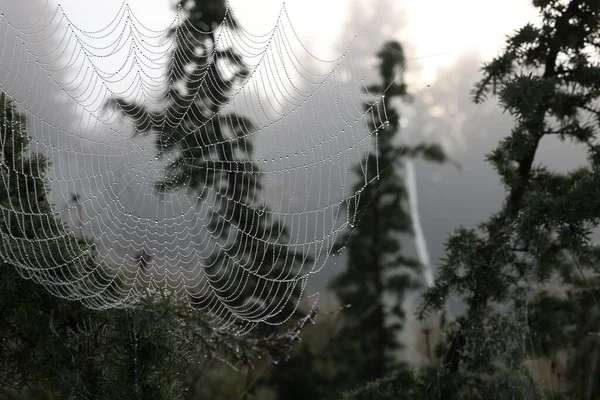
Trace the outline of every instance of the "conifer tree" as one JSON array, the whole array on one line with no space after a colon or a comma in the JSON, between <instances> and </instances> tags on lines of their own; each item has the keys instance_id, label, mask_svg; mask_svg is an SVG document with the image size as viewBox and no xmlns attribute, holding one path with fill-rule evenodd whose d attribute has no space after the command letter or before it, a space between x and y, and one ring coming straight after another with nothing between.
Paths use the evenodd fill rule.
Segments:
<instances>
[{"instance_id":1,"label":"conifer tree","mask_svg":"<svg viewBox=\"0 0 600 400\"><path fill-rule=\"evenodd\" d=\"M511 398L506 391L504 397L489 383L503 374L527 374L522 361L540 356L540 346L548 357L560 348L576 354L578 365L595 372L582 374L575 379L582 398L589 399L598 396L598 340L591 334L598 329L591 321L582 322L585 315L596 319L598 279L598 248L589 238L600 221L598 202L600 175L600 154L597 142L600 114L597 102L600 95L600 67L597 60L600 40L600 2L596 0L534 0L533 5L540 11L541 25L528 24L507 38L505 50L482 68L483 77L472 92L475 103L483 102L490 93L498 98L500 105L514 117L515 123L511 131L487 157L500 176L507 193L502 209L476 229L461 227L452 234L446 243L446 256L437 276L434 287L426 292L423 313L441 309L448 296L457 295L467 306L467 312L458 318L442 357L443 374L451 383L443 390L443 398L486 398L494 391L496 398ZM587 151L587 165L566 173L552 171L535 158L541 143L550 137L579 144ZM567 289L566 301L548 290L536 295L536 287L548 288L549 283ZM573 323L580 331L572 332Z\"/></svg>"},{"instance_id":2,"label":"conifer tree","mask_svg":"<svg viewBox=\"0 0 600 400\"><path fill-rule=\"evenodd\" d=\"M389 120L383 126L375 126L376 122L370 122L368 127L377 140L374 149L353 170L359 177L363 178L363 168L367 171L366 181L370 182L347 208L350 220L355 222L353 230L342 237L337 245L338 249L345 245L348 259L347 269L334 278L330 285L342 303L352 305L343 312L345 322L338 335L339 363L348 367L341 379L354 384L383 376L394 364L394 352L401 347L398 338L406 314L402 307L407 291L416 289L420 284L420 263L404 255L401 240L403 234L412 234L412 225L407 203L407 194L403 179L401 162L404 157L420 157L432 162L443 162L447 159L439 146L431 144L421 144L413 146L398 143L397 135L400 130L400 112L392 103L396 100L407 100L408 95L403 76L406 61L402 47L398 42L387 42L378 53L380 83L367 88L368 93L380 98L378 107L385 110ZM384 303L385 294L395 298L391 311ZM362 188L362 182L358 182L353 190L358 191Z\"/></svg>"},{"instance_id":3,"label":"conifer tree","mask_svg":"<svg viewBox=\"0 0 600 400\"><path fill-rule=\"evenodd\" d=\"M81 277L82 264L69 255L77 254L95 271L96 283L102 283L102 267L96 264L93 245L86 239L68 233L61 222L54 216L51 205L46 197L45 175L49 162L41 155L28 155L29 140L24 117L15 112L12 102L1 94L0 131L2 169L0 173L0 201L2 213L0 220L0 253L2 260L0 271L0 395L7 396L10 390L17 393L27 387L64 397L70 395L91 398L101 398L101 393L120 397L132 392L112 382L112 389L106 386L110 380L120 381L132 388L134 379L127 372L133 360L128 334L130 325L124 310L100 313L85 307L79 302L66 300L34 280L34 276L28 276L19 265L35 259L47 272L70 270L61 277ZM167 344L162 338L155 343ZM32 391L24 396L35 396ZM78 289L74 285L66 290ZM119 388L119 392L113 392L113 388ZM156 394L161 392L155 387Z\"/></svg>"},{"instance_id":4,"label":"conifer tree","mask_svg":"<svg viewBox=\"0 0 600 400\"><path fill-rule=\"evenodd\" d=\"M75 398L96 399L186 399L186 389L193 386L186 375L213 358L224 359L239 366L245 365L259 356L277 360L286 358L300 331L309 320L303 318L295 327L268 340L257 340L251 337L242 338L212 329L205 314L169 293L156 293L128 307L98 311L86 307L80 302L59 297L48 288L24 274L19 266L33 259L39 262L41 268L50 272L70 270L66 276L81 277L82 259L94 272L91 279L98 285L109 275L108 266L97 263L92 241L69 233L62 223L54 214L46 194L46 170L49 164L43 156L30 153L25 118L16 112L11 101L1 93L0 106L0 232L0 398L23 399ZM77 287L66 285L64 296Z\"/></svg>"},{"instance_id":5,"label":"conifer tree","mask_svg":"<svg viewBox=\"0 0 600 400\"><path fill-rule=\"evenodd\" d=\"M231 283L218 288L222 299L226 299L229 307L239 307L255 297L270 304L265 307L259 303L247 313L254 314L260 313L268 323L278 323L293 312L303 281L290 279L300 272L301 266L311 262L311 257L294 251L288 244L290 238L286 226L277 220L260 198L261 186L259 168L252 159L253 147L248 135L254 128L251 120L241 115L224 111L233 89L247 78L250 72L242 56L232 48L223 48L217 39L217 27L226 20L228 27L235 30L238 24L224 0L197 1L183 0L176 3L177 9L184 12L184 21L170 30L169 35L174 41L174 48L168 70L171 81L163 96L165 106L159 111L120 98L107 103L128 117L135 126L136 134L154 134L157 156L177 154L174 160L165 167L165 178L156 183L156 190L162 192L184 189L201 200L215 199L207 230L219 233L217 249L202 268L216 280L219 274L226 274L219 281ZM212 298L201 298L193 302L215 302ZM260 293L274 293L267 300ZM283 284L272 279L288 280ZM269 313L260 312L263 306ZM257 279L266 275L269 279Z\"/></svg>"}]
</instances>

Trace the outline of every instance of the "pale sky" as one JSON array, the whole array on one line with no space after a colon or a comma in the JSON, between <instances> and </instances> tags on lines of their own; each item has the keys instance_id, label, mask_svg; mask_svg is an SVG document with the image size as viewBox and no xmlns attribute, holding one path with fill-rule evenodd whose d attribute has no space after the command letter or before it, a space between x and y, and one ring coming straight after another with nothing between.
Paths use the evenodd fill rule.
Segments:
<instances>
[{"instance_id":1,"label":"pale sky","mask_svg":"<svg viewBox=\"0 0 600 400\"><path fill-rule=\"evenodd\" d=\"M527 0L482 1L478 0L409 0L397 1L395 9L390 11L398 14L398 27L388 27L389 34L399 36L411 42L417 48L417 57L422 58L424 80L433 80L437 68L451 64L465 51L479 50L486 60L498 52L506 34L535 19L536 15ZM338 55L333 48L349 16L354 2L350 0L287 0L285 4L290 18L298 34L314 54L330 59ZM75 24L84 29L98 29L107 25L121 6L123 0L105 0L101 2L90 2L78 0L51 0L60 5ZM283 5L283 0L230 0L230 4L236 16L246 29L257 34L270 32ZM139 19L151 29L164 29L176 16L166 0L127 0L128 4ZM366 4L379 4L383 3L361 0ZM374 6L373 12L382 12ZM358 29L356 35L362 34Z\"/></svg>"}]
</instances>

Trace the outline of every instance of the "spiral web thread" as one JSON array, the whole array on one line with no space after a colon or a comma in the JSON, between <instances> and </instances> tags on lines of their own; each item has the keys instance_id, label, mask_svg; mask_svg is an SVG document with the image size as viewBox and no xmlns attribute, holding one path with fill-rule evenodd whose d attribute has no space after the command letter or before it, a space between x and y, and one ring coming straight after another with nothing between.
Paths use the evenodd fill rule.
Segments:
<instances>
[{"instance_id":1,"label":"spiral web thread","mask_svg":"<svg viewBox=\"0 0 600 400\"><path fill-rule=\"evenodd\" d=\"M153 30L143 24L125 2L107 27L97 30L83 30L71 21L61 8L47 3L42 14L29 28L15 26L4 13L0 17L0 38L5 37L0 54L0 65L9 70L5 77L0 76L0 89L13 103L17 112L27 117L27 132L32 138L30 151L45 155L51 163L47 195L56 205L52 215L63 220L67 229L53 234L46 229L35 233L34 244L42 247L51 242L60 249L63 263L53 263L42 257L23 257L30 242L2 232L3 239L22 244L0 255L4 260L17 266L22 276L42 284L52 295L82 301L86 306L97 309L129 306L149 290L164 289L186 295L194 306L206 311L220 327L243 321L248 328L279 314L278 324L288 320L301 299L292 296L290 288L300 285L303 294L309 277L331 262L333 245L339 234L353 224L342 208L361 192L344 194L353 182L348 171L375 145L377 132L369 131L368 121L381 129L388 121L380 99L353 96L365 92L363 74L351 46L336 60L324 60L311 54L294 31L284 3L272 31L257 36L238 25L234 30L230 7L215 33L216 43L212 50L231 48L241 55L251 74L235 87L219 112L234 115L228 124L224 119L209 118L208 123L221 123L223 129L238 129L238 135L227 140L253 143L255 170L248 161L214 162L214 168L228 168L259 176L264 188L252 192L250 206L254 214L246 223L261 215L285 225L289 231L289 239L280 243L301 256L301 269L284 259L284 272L274 276L258 272L264 261L230 257L219 265L210 265L213 255L231 245L232 237L221 240L207 222L211 212L220 212L218 189L207 185L205 198L180 188L157 195L153 185L162 178L169 155L160 154L145 137L134 138L132 126L142 122L123 120L121 110L104 107L108 99L126 98L160 111L162 94L172 78L166 71L175 39L164 37L169 28L177 26L180 42L185 43L185 32L196 29L183 18L181 9L167 29ZM247 280L250 275L258 283L251 297L239 305L232 302L242 291L231 287ZM75 242L74 235L93 238L98 251L90 263L88 249ZM1 210L22 219L37 218L45 213L27 213L14 204ZM159 124L174 126L182 123L183 115L167 115ZM199 77L207 86L218 77L207 71ZM236 75L235 61L223 67L229 76ZM266 239L254 235L253 240L279 241L278 232ZM60 94L52 101L41 101L51 92ZM30 82L18 77L21 72L33 77ZM242 115L253 123L247 128L245 119L235 119ZM190 134L203 126L189 126ZM368 186L366 165L361 165ZM294 303L282 316L285 304ZM12 182L4 182L10 191Z\"/></svg>"}]
</instances>

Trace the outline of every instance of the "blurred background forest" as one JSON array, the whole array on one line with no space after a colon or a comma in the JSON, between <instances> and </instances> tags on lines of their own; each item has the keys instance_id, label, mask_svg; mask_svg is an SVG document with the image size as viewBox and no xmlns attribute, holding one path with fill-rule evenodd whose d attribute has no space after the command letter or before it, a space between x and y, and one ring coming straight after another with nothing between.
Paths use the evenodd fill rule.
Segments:
<instances>
[{"instance_id":1,"label":"blurred background forest","mask_svg":"<svg viewBox=\"0 0 600 400\"><path fill-rule=\"evenodd\" d=\"M549 0L423 4L385 0L374 4L358 0L286 2L286 11L300 39L320 60L340 56L354 37L352 56L339 62L345 72L358 65L364 75L329 81L330 93L310 99L317 110L366 86L370 100L386 111L386 120L369 120L364 129L376 145L348 162L348 185L321 180L328 197L360 192L343 207L349 221L321 269L305 281L286 286L287 301L298 300L281 306L291 319L272 314L244 335L214 330L201 305L211 300L198 295L183 296L180 288L169 295L144 298L131 307L96 310L53 294L30 278L17 266L21 259L44 260L44 269L66 264L74 277L85 277L81 267L66 258L65 248L85 254L81 261L103 283L110 274L96 260L114 258L130 264L138 286L155 279L148 266L173 258L183 265L194 265L194 259L176 258L187 244L180 240L154 247L170 230L150 232L142 239L124 228L116 234L93 221L107 221L116 228L119 222L97 193L94 180L63 178L97 160L72 154L129 155L128 163L142 167L113 176L126 204L137 208L139 182L153 181L164 196L184 187L190 197L206 201L205 188L217 185L221 200L203 228L219 232L230 247L207 258L217 270L235 255L267 260L259 267L275 278L317 262L275 240L245 240L279 228L288 244L293 243L294 223L266 217L277 207L252 194L261 191L266 199L286 198L296 209L321 207L324 193L278 181L262 183L231 168L204 174L188 166L205 156L222 163L253 163L276 150L268 136L239 140L243 127L258 123L243 115L235 123L224 103L235 95L229 87L252 77L241 53L225 50L206 52L219 39L216 30L227 16L232 26L262 33L273 28L282 4L220 0L128 2L143 23L165 26L179 12L196 31L188 31L197 48L177 39L169 69L176 80L151 90L179 97L184 105L167 101L157 109L114 95L103 107L117 112L138 134L119 138L107 131L85 132L62 150L58 126L82 119L77 108L70 109L72 121L53 121L53 107L71 107L57 87L24 68L32 53L13 51L22 39L9 26L29 27L44 10L44 1L0 0L2 56L0 66L1 111L0 254L0 398L15 399L543 399L600 399L600 333L598 224L600 220L600 151L596 139L600 123L600 0ZM91 32L107 24L119 8L73 2L63 2L57 10ZM245 284L228 305L235 308L269 285L250 274L230 277ZM302 140L303 114L290 114L283 123L289 141ZM154 219L159 201L140 202L140 215ZM195 66L210 70L216 84L194 79ZM167 129L158 121L167 114L181 115L181 124ZM45 109L48 129L23 112ZM34 238L58 236L66 241L38 248ZM336 131L336 121L320 115L323 131ZM218 67L220 61L239 67L231 78ZM240 143L244 145L193 147L214 139L216 143ZM148 162L156 156L169 159L164 168ZM126 289L106 282L108 293ZM30 41L43 54L46 43ZM199 114L184 114L185 107L200 109ZM283 161L271 165L272 171L287 167ZM357 97L356 108L372 109ZM28 81L37 88L32 102ZM319 230L317 220L303 229ZM285 263L271 256L283 252ZM219 124L206 124L217 115Z\"/></svg>"}]
</instances>

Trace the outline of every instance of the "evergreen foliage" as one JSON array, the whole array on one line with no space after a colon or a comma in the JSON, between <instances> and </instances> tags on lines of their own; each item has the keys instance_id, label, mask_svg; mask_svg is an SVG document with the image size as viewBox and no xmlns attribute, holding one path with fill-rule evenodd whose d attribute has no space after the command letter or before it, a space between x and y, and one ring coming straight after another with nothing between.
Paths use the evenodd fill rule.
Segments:
<instances>
[{"instance_id":1,"label":"evergreen foliage","mask_svg":"<svg viewBox=\"0 0 600 400\"><path fill-rule=\"evenodd\" d=\"M387 42L378 53L380 83L367 88L369 93L380 98L378 107L386 110L388 121L382 126L375 126L375 122L370 122L369 127L376 139L374 149L354 169L357 176L363 177L366 169L366 181L371 183L348 205L349 219L355 223L353 230L342 236L337 245L338 249L345 246L348 259L347 269L335 277L330 284L342 304L351 304L343 313L344 321L338 337L339 363L348 367L342 376L349 382L359 382L381 377L395 364L396 352L401 346L398 340L405 318L403 304L407 291L414 290L420 286L421 263L403 254L402 235L413 235L412 226L402 171L403 157L421 157L427 161L446 162L446 156L437 144L420 144L413 146L398 143L397 136L400 130L400 111L393 103L397 100L407 100L409 96L403 77L406 61L402 47L398 42ZM394 304L391 310L385 305L384 296L394 297ZM352 190L359 191L363 182L358 182Z\"/></svg>"},{"instance_id":2,"label":"evergreen foliage","mask_svg":"<svg viewBox=\"0 0 600 400\"><path fill-rule=\"evenodd\" d=\"M464 398L459 395L466 386L483 390L487 381L471 383L463 377L470 374L495 376L503 369L526 372L523 362L528 359L555 355L558 349L569 352L572 368L578 369L569 387L587 400L599 396L600 368L596 350L600 344L596 337L590 335L598 327L583 318L588 315L594 322L598 304L594 294L597 290L598 275L597 246L589 239L600 220L598 207L600 154L596 142L600 113L597 104L600 93L600 67L597 60L600 36L600 2L596 0L573 0L566 2L552 0L534 0L533 5L539 9L542 21L539 26L528 24L507 38L505 51L482 68L483 77L472 92L475 103L483 102L489 94L497 96L501 106L516 119L511 132L487 158L499 174L508 192L502 210L476 229L460 228L451 235L446 244L447 251L433 288L427 291L421 315L433 310L440 310L450 295L458 296L467 306L467 312L458 319L442 360L443 370L455 384L444 393L444 398ZM567 173L558 173L536 161L536 153L542 140L550 136L582 145L588 153L587 165ZM567 290L566 299L558 297L548 289L553 285ZM582 365L588 366L586 374L582 372Z\"/></svg>"},{"instance_id":3,"label":"evergreen foliage","mask_svg":"<svg viewBox=\"0 0 600 400\"><path fill-rule=\"evenodd\" d=\"M169 36L175 40L168 71L171 80L163 98L164 106L158 112L143 105L123 99L111 100L108 105L121 112L134 124L137 134L154 134L158 158L174 154L175 158L165 168L165 178L155 183L158 193L184 189L201 200L214 199L215 208L211 210L207 229L218 234L217 248L202 267L215 281L230 282L225 286L218 286L219 299L211 297L194 299L194 303L211 304L226 303L227 309L246 308L243 312L249 315L259 316L270 325L281 323L292 313L297 317L301 316L295 307L305 280L290 279L300 273L302 265L313 262L310 255L297 252L289 244L290 238L288 230L261 201L260 169L252 159L253 147L249 133L255 128L249 119L241 115L224 111L234 88L245 81L250 72L243 59L233 48L222 48L223 41L218 42L218 26L225 21L235 30L237 23L225 0L196 1L184 0L176 3L178 9L184 12L184 21L169 31ZM269 304L252 301L258 298L265 301L261 293L275 293L267 299ZM175 116L177 122L168 117Z\"/></svg>"},{"instance_id":4,"label":"evergreen foliage","mask_svg":"<svg viewBox=\"0 0 600 400\"><path fill-rule=\"evenodd\" d=\"M380 99L372 105L382 110L384 106L389 120L383 127L372 121L368 127L376 140L374 149L353 168L360 181L352 188L354 192L361 190L363 178L370 182L355 200L347 204L348 218L354 225L352 230L343 235L333 248L334 253L344 248L348 258L347 269L333 278L330 285L343 307L333 313L342 318L331 327L323 315L316 326L306 333L304 342L296 348L291 358L275 369L264 383L277 391L279 398L300 399L304 398L339 399L342 392L374 379L380 378L399 366L397 350L401 349L398 336L403 328L405 314L402 306L407 292L420 287L420 263L405 256L402 247L402 235L412 235L412 228L407 203L407 193L403 182L402 162L405 157L421 157L427 161L444 162L447 157L438 145L419 144L412 146L398 143L397 134L400 130L400 114L393 104L395 99L408 100L408 95L402 73L406 63L402 47L398 42L387 42L378 53L380 83L367 88L368 93ZM392 309L384 305L384 295L393 296L395 304ZM377 177L377 162L381 171Z\"/></svg>"},{"instance_id":5,"label":"evergreen foliage","mask_svg":"<svg viewBox=\"0 0 600 400\"><path fill-rule=\"evenodd\" d=\"M188 374L196 369L202 369L209 359L221 359L241 367L260 357L277 361L286 359L297 340L299 331L316 317L316 309L289 330L269 337L241 337L211 328L208 316L190 307L188 303L172 294L153 291L135 304L124 304L128 307L97 311L86 307L80 302L61 297L26 276L21 276L21 265L31 257L48 262L42 267L51 272L66 262L76 277L82 262L75 263L66 256L75 252L86 257L85 262L96 270L99 278L109 275L109 267L96 262L91 241L69 233L53 213L51 205L46 197L45 174L49 164L43 156L28 153L29 140L23 116L16 113L11 102L2 93L0 101L3 107L0 113L1 170L0 175L0 239L2 260L0 264L0 397L19 399L184 399L189 388L195 389L194 382L188 380Z\"/></svg>"}]
</instances>

